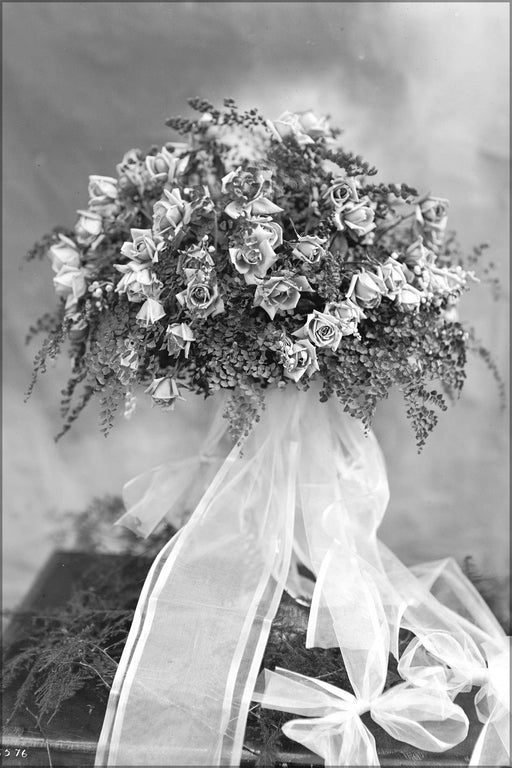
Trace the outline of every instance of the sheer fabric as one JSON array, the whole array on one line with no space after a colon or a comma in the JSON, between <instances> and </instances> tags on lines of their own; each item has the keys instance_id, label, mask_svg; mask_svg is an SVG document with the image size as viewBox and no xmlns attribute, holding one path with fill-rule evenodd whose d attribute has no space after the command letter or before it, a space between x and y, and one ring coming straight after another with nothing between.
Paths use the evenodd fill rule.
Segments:
<instances>
[{"instance_id":1,"label":"sheer fabric","mask_svg":"<svg viewBox=\"0 0 512 768\"><path fill-rule=\"evenodd\" d=\"M409 570L378 540L377 533L388 503L389 491L383 458L373 433L365 434L360 423L343 413L334 398L322 404L314 387L306 392L275 389L268 392L264 413L240 453L238 446L226 453L220 402L201 456L163 466L130 484L127 490L128 511L122 522L148 533L165 514L177 515L178 501L191 491L191 478L207 487L189 520L158 557L146 582L111 694L97 755L96 765L238 765L240 760L246 720L270 626L285 587L293 594L312 594L307 646L340 647L355 695L325 689L310 681L300 681L308 690L305 702L322 692L324 708L318 724L304 719L286 727L288 734L340 765L378 765L374 742L358 717L366 709L393 736L427 750L446 750L465 737L468 719L453 702L455 687L441 683L437 671L419 669L417 652L427 650L439 669L452 665L455 654L462 671L490 663L494 656L483 656L489 641L502 650L505 635L479 596L450 559ZM383 694L389 651L397 657L399 627L410 629L418 641L400 665L406 683ZM282 693L288 707L297 676L266 677L270 689L255 693L256 699L272 707ZM481 718L497 723L494 689L480 699ZM299 577L297 567L302 562L315 575L315 584ZM498 729L486 725L489 744ZM479 761L486 759L487 747L473 757ZM306 714L296 702L291 712Z\"/></svg>"}]
</instances>

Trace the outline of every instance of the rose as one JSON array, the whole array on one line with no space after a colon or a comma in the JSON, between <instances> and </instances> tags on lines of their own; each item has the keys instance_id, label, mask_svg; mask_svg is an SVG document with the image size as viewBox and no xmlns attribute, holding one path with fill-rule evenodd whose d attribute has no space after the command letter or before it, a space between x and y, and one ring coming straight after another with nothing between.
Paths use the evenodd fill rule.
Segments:
<instances>
[{"instance_id":1,"label":"rose","mask_svg":"<svg viewBox=\"0 0 512 768\"><path fill-rule=\"evenodd\" d=\"M239 198L243 198L247 201L253 200L266 194L271 192L271 181L272 171L267 169L249 168L243 171L240 165L237 169L230 172L221 179L221 190L223 194L231 194Z\"/></svg>"},{"instance_id":2,"label":"rose","mask_svg":"<svg viewBox=\"0 0 512 768\"><path fill-rule=\"evenodd\" d=\"M284 210L265 197L260 197L248 202L242 202L238 200L230 202L223 211L231 218L236 219L243 215L250 219L262 216L271 216Z\"/></svg>"},{"instance_id":3,"label":"rose","mask_svg":"<svg viewBox=\"0 0 512 768\"><path fill-rule=\"evenodd\" d=\"M322 238L315 236L305 235L307 236L299 236L298 241L290 244L293 246L293 255L305 262L311 264L318 264L325 255L325 250L322 246L326 243L326 238Z\"/></svg>"},{"instance_id":4,"label":"rose","mask_svg":"<svg viewBox=\"0 0 512 768\"><path fill-rule=\"evenodd\" d=\"M387 289L387 298L394 299L397 294L407 282L403 267L396 259L391 256L380 266L381 275Z\"/></svg>"},{"instance_id":5,"label":"rose","mask_svg":"<svg viewBox=\"0 0 512 768\"><path fill-rule=\"evenodd\" d=\"M132 242L126 241L121 248L121 252L127 259L139 261L140 263L157 262L162 243L156 244L153 238L152 230L148 229L131 229L130 233L132 237Z\"/></svg>"},{"instance_id":6,"label":"rose","mask_svg":"<svg viewBox=\"0 0 512 768\"><path fill-rule=\"evenodd\" d=\"M419 203L416 207L416 220L423 226L446 226L446 222L448 217L449 199L430 196Z\"/></svg>"},{"instance_id":7,"label":"rose","mask_svg":"<svg viewBox=\"0 0 512 768\"><path fill-rule=\"evenodd\" d=\"M425 265L434 263L435 258L435 254L424 245L423 237L419 236L406 250L405 254L399 257L407 266L413 269L415 266L424 267Z\"/></svg>"},{"instance_id":8,"label":"rose","mask_svg":"<svg viewBox=\"0 0 512 768\"><path fill-rule=\"evenodd\" d=\"M214 316L224 311L224 303L219 291L217 284L208 280L202 272L198 271L194 279L189 282L186 289L175 296L181 305L186 307L195 314L204 318L211 315Z\"/></svg>"},{"instance_id":9,"label":"rose","mask_svg":"<svg viewBox=\"0 0 512 768\"><path fill-rule=\"evenodd\" d=\"M263 263L266 267L261 277L265 274L267 270L277 259L277 255L275 254L274 247L279 247L283 241L283 234L281 226L275 222L269 220L258 222L247 238L246 243L248 249L258 249L261 254Z\"/></svg>"},{"instance_id":10,"label":"rose","mask_svg":"<svg viewBox=\"0 0 512 768\"><path fill-rule=\"evenodd\" d=\"M240 248L230 248L229 251L230 258L237 271L243 275L247 284L253 284L264 278L269 269L277 259L276 255L265 239L261 244L262 248L248 246L244 246ZM266 250L264 246L269 246Z\"/></svg>"},{"instance_id":11,"label":"rose","mask_svg":"<svg viewBox=\"0 0 512 768\"><path fill-rule=\"evenodd\" d=\"M229 202L224 209L225 213L232 219L237 219L243 215L249 218L259 216L270 216L276 213L280 213L283 209L264 196L271 193L272 187L271 183L272 171L265 169L249 168L245 171L240 167L228 173L222 178L222 194L234 196L236 199Z\"/></svg>"},{"instance_id":12,"label":"rose","mask_svg":"<svg viewBox=\"0 0 512 768\"><path fill-rule=\"evenodd\" d=\"M336 225L339 230L349 229L352 234L358 237L363 237L368 235L371 231L375 229L374 218L375 216L374 211L370 206L369 198L365 197L357 203L349 202L335 209L334 220Z\"/></svg>"},{"instance_id":13,"label":"rose","mask_svg":"<svg viewBox=\"0 0 512 768\"><path fill-rule=\"evenodd\" d=\"M146 155L145 163L148 174L151 179L158 182L171 184L176 178L185 172L189 161L189 154L182 155L178 152L169 150L168 146L163 147L158 153Z\"/></svg>"},{"instance_id":14,"label":"rose","mask_svg":"<svg viewBox=\"0 0 512 768\"><path fill-rule=\"evenodd\" d=\"M150 394L155 404L165 405L164 410L173 410L177 400L184 400L180 393L178 386L174 378L168 377L161 377L153 380L144 393Z\"/></svg>"},{"instance_id":15,"label":"rose","mask_svg":"<svg viewBox=\"0 0 512 768\"><path fill-rule=\"evenodd\" d=\"M103 223L102 216L94 211L84 210L78 210L79 217L74 229L77 242L84 246L92 246L101 236L103 229Z\"/></svg>"},{"instance_id":16,"label":"rose","mask_svg":"<svg viewBox=\"0 0 512 768\"><path fill-rule=\"evenodd\" d=\"M215 204L206 185L203 185L204 195L199 198L195 198L193 204L188 204L190 207L190 211L197 211L202 216L206 216L210 214L215 211Z\"/></svg>"},{"instance_id":17,"label":"rose","mask_svg":"<svg viewBox=\"0 0 512 768\"><path fill-rule=\"evenodd\" d=\"M300 146L305 146L309 144L314 144L313 138L306 133L301 125L298 114L287 111L282 114L276 121L267 121L267 125L277 140L281 142L283 139L293 137Z\"/></svg>"},{"instance_id":18,"label":"rose","mask_svg":"<svg viewBox=\"0 0 512 768\"><path fill-rule=\"evenodd\" d=\"M222 194L233 195L236 199L229 202L224 209L226 214L231 218L236 219L243 215L247 217L269 216L284 210L264 196L271 193L271 170L250 168L243 172L240 167L222 177Z\"/></svg>"},{"instance_id":19,"label":"rose","mask_svg":"<svg viewBox=\"0 0 512 768\"><path fill-rule=\"evenodd\" d=\"M343 206L349 202L358 203L359 201L355 182L353 178L349 177L339 177L334 179L323 196L330 198L331 203L336 207Z\"/></svg>"},{"instance_id":20,"label":"rose","mask_svg":"<svg viewBox=\"0 0 512 768\"><path fill-rule=\"evenodd\" d=\"M264 222L258 224L252 231L243 247L229 249L230 258L237 271L244 275L246 283L253 284L265 277L268 269L278 260L272 245L280 245L282 241L282 228L274 222Z\"/></svg>"},{"instance_id":21,"label":"rose","mask_svg":"<svg viewBox=\"0 0 512 768\"><path fill-rule=\"evenodd\" d=\"M271 216L282 212L284 209L264 197L258 197L244 206L244 211L249 219L264 216Z\"/></svg>"},{"instance_id":22,"label":"rose","mask_svg":"<svg viewBox=\"0 0 512 768\"><path fill-rule=\"evenodd\" d=\"M154 324L166 314L162 304L156 299L148 297L140 309L136 316L137 321L146 328Z\"/></svg>"},{"instance_id":23,"label":"rose","mask_svg":"<svg viewBox=\"0 0 512 768\"><path fill-rule=\"evenodd\" d=\"M416 206L416 220L419 228L429 245L436 251L440 249L443 243L448 220L447 214L449 203L447 199L430 196Z\"/></svg>"},{"instance_id":24,"label":"rose","mask_svg":"<svg viewBox=\"0 0 512 768\"><path fill-rule=\"evenodd\" d=\"M59 272L63 266L68 266L78 268L81 262L81 257L80 252L77 247L76 243L69 238L63 235L59 235L59 242L53 244L49 249L47 254L51 261L51 265L54 272Z\"/></svg>"},{"instance_id":25,"label":"rose","mask_svg":"<svg viewBox=\"0 0 512 768\"><path fill-rule=\"evenodd\" d=\"M353 275L351 281L346 297L347 299L351 299L358 305L363 308L374 309L381 303L382 296L386 294L386 286L381 276L380 270L377 266L377 273L364 271Z\"/></svg>"},{"instance_id":26,"label":"rose","mask_svg":"<svg viewBox=\"0 0 512 768\"><path fill-rule=\"evenodd\" d=\"M305 339L295 342L288 337L283 335L279 345L279 351L280 361L283 367L284 376L291 379L296 382L300 380L305 373L310 377L319 369L315 348L311 342Z\"/></svg>"},{"instance_id":27,"label":"rose","mask_svg":"<svg viewBox=\"0 0 512 768\"><path fill-rule=\"evenodd\" d=\"M135 186L139 191L142 194L149 179L149 175L144 161L142 152L138 149L132 149L125 153L121 162L115 167L120 178L120 182L125 186L126 184Z\"/></svg>"},{"instance_id":28,"label":"rose","mask_svg":"<svg viewBox=\"0 0 512 768\"><path fill-rule=\"evenodd\" d=\"M193 245L179 254L177 272L188 280L192 279L199 270L207 277L211 274L214 268L214 262L210 253L214 251L213 247L206 248L207 238L206 236L200 245Z\"/></svg>"},{"instance_id":29,"label":"rose","mask_svg":"<svg viewBox=\"0 0 512 768\"><path fill-rule=\"evenodd\" d=\"M309 338L312 343L318 347L330 348L336 351L340 343L342 337L342 333L339 321L332 315L315 310L307 316L306 324L292 334L292 335L300 339L304 339Z\"/></svg>"},{"instance_id":30,"label":"rose","mask_svg":"<svg viewBox=\"0 0 512 768\"><path fill-rule=\"evenodd\" d=\"M125 265L114 264L115 269L123 274L115 289L118 294L125 293L130 302L142 302L146 297L157 298L163 286L162 282L158 279L156 275L147 264L143 264L134 260Z\"/></svg>"},{"instance_id":31,"label":"rose","mask_svg":"<svg viewBox=\"0 0 512 768\"><path fill-rule=\"evenodd\" d=\"M290 310L296 307L302 291L313 291L306 278L302 276L290 276L282 274L274 276L257 285L254 297L253 306L259 306L267 312L271 319L274 319L276 312L280 312Z\"/></svg>"},{"instance_id":32,"label":"rose","mask_svg":"<svg viewBox=\"0 0 512 768\"><path fill-rule=\"evenodd\" d=\"M179 189L176 188L171 191L164 189L164 197L155 203L153 207L153 232L156 238L165 239L171 239L183 229L190 221L192 213L192 208L191 204L183 200Z\"/></svg>"},{"instance_id":33,"label":"rose","mask_svg":"<svg viewBox=\"0 0 512 768\"><path fill-rule=\"evenodd\" d=\"M402 310L414 312L418 310L422 300L422 293L416 288L410 284L406 284L401 289L395 298L395 301Z\"/></svg>"},{"instance_id":34,"label":"rose","mask_svg":"<svg viewBox=\"0 0 512 768\"><path fill-rule=\"evenodd\" d=\"M281 142L286 138L293 137L301 147L314 143L314 139L323 136L328 136L330 133L326 117L318 118L311 109L303 112L297 113L286 111L276 121L267 121L267 125L276 139Z\"/></svg>"},{"instance_id":35,"label":"rose","mask_svg":"<svg viewBox=\"0 0 512 768\"><path fill-rule=\"evenodd\" d=\"M183 350L185 358L188 358L191 342L195 341L194 333L188 325L184 323L174 324L166 329L166 343L167 349L170 355L178 354Z\"/></svg>"},{"instance_id":36,"label":"rose","mask_svg":"<svg viewBox=\"0 0 512 768\"><path fill-rule=\"evenodd\" d=\"M89 191L89 202L88 207L90 212L100 215L104 218L111 218L115 216L119 210L118 191L119 183L117 179L111 177L95 175L89 176L88 193Z\"/></svg>"},{"instance_id":37,"label":"rose","mask_svg":"<svg viewBox=\"0 0 512 768\"><path fill-rule=\"evenodd\" d=\"M333 315L338 321L341 329L342 335L350 335L358 333L357 328L359 320L365 318L364 312L359 306L349 299L346 299L340 302L330 302L325 306L324 313L328 315Z\"/></svg>"},{"instance_id":38,"label":"rose","mask_svg":"<svg viewBox=\"0 0 512 768\"><path fill-rule=\"evenodd\" d=\"M331 132L328 124L328 120L326 116L319 117L311 110L307 110L298 113L299 123L303 132L315 139L324 136L330 135Z\"/></svg>"},{"instance_id":39,"label":"rose","mask_svg":"<svg viewBox=\"0 0 512 768\"><path fill-rule=\"evenodd\" d=\"M68 310L77 303L78 299L85 294L87 285L86 284L85 273L83 269L69 265L63 265L53 280L55 290L58 296L66 299L66 309Z\"/></svg>"},{"instance_id":40,"label":"rose","mask_svg":"<svg viewBox=\"0 0 512 768\"><path fill-rule=\"evenodd\" d=\"M268 242L271 247L279 247L283 242L283 231L281 226L277 223L271 220L258 220L248 239L248 244L258 243L264 240Z\"/></svg>"},{"instance_id":41,"label":"rose","mask_svg":"<svg viewBox=\"0 0 512 768\"><path fill-rule=\"evenodd\" d=\"M88 189L91 207L98 206L108 205L117 201L118 195L118 180L112 177L96 175L90 175Z\"/></svg>"},{"instance_id":42,"label":"rose","mask_svg":"<svg viewBox=\"0 0 512 768\"><path fill-rule=\"evenodd\" d=\"M120 212L120 205L119 201L111 202L103 204L89 201L88 206L88 210L101 216L103 220L107 219L112 220L118 216Z\"/></svg>"}]
</instances>

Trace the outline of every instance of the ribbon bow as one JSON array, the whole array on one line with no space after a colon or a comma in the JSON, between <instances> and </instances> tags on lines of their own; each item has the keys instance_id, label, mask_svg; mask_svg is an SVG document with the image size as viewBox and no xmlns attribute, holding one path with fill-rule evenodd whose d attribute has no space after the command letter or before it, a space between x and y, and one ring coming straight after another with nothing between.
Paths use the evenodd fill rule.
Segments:
<instances>
[{"instance_id":1,"label":"ribbon bow","mask_svg":"<svg viewBox=\"0 0 512 768\"><path fill-rule=\"evenodd\" d=\"M459 692L468 691L474 686L480 686L475 698L475 707L478 718L484 725L474 748L470 762L472 766L509 764L510 756L510 638L504 637L490 639L479 647L467 636L463 644L456 638L444 632L434 632L424 638L417 638L410 643L399 662L398 669L402 677L418 686L436 687L454 698Z\"/></svg>"},{"instance_id":2,"label":"ribbon bow","mask_svg":"<svg viewBox=\"0 0 512 768\"><path fill-rule=\"evenodd\" d=\"M264 707L305 716L309 719L295 719L286 723L282 729L287 737L300 743L323 758L326 765L349 766L359 765L380 766L374 737L361 719L363 712L369 712L373 720L397 740L411 744L423 750L439 752L452 748L466 737L468 730L468 719L460 707L454 704L446 693L440 689L415 688L406 683L400 684L367 700L320 680L282 669L271 672L265 669L252 698Z\"/></svg>"}]
</instances>

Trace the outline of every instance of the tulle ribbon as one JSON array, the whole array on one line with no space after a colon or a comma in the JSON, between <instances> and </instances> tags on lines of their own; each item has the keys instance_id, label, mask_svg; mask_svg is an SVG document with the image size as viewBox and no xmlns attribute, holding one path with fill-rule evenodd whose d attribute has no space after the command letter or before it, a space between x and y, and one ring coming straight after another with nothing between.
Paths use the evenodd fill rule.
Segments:
<instances>
[{"instance_id":1,"label":"tulle ribbon","mask_svg":"<svg viewBox=\"0 0 512 768\"><path fill-rule=\"evenodd\" d=\"M211 423L199 450L185 458L179 450L173 458L137 476L126 483L123 489L123 501L127 511L116 521L116 525L122 525L144 537L148 537L164 519L176 528L180 528L185 524L232 448L227 435L228 422L223 416L225 398L218 394Z\"/></svg>"},{"instance_id":2,"label":"tulle ribbon","mask_svg":"<svg viewBox=\"0 0 512 768\"><path fill-rule=\"evenodd\" d=\"M341 648L355 696L300 681L309 690L335 700L325 711L340 754L356 765L376 751L357 713L364 705L394 737L430 750L449 748L462 739L467 720L442 686L397 686L397 692L383 692L389 652L398 658L398 634L401 626L413 631L422 643L435 631L456 639L465 653L470 639L480 653L490 634L500 635L499 625L462 574L444 564L426 564L412 573L376 538L390 495L381 451L372 433L365 435L361 423L343 413L335 399L320 403L317 390L268 389L265 412L242 448L229 448L220 400L209 433L198 455L183 459L180 455L128 483L124 493L127 512L119 522L148 535L164 517L179 527L184 503L193 499L191 517L160 553L146 580L110 696L95 765L239 765L247 714L272 621L285 588L294 596L312 598L306 645ZM446 665L451 650L440 644L437 657ZM307 580L297 572L299 564L305 565L317 581ZM335 723L343 721L344 738L340 746ZM435 723L427 726L421 707ZM330 738L321 740L323 753Z\"/></svg>"},{"instance_id":3,"label":"tulle ribbon","mask_svg":"<svg viewBox=\"0 0 512 768\"><path fill-rule=\"evenodd\" d=\"M300 715L309 719L291 719L281 728L287 737L300 743L323 758L326 766L380 766L374 737L361 719L363 712L369 712L372 719L394 738L428 751L441 752L453 747L467 736L468 720L461 708L453 703L445 693L435 689L415 688L405 684L400 684L383 693L377 693L368 699L361 698L323 681L278 668L275 672L265 671L261 682L264 686L264 692L256 691L253 698L264 707Z\"/></svg>"},{"instance_id":4,"label":"tulle ribbon","mask_svg":"<svg viewBox=\"0 0 512 768\"><path fill-rule=\"evenodd\" d=\"M277 676L265 670L266 686L262 695L255 696L262 706L300 714L315 714L315 704L320 717L309 720L294 720L283 727L284 733L323 757L327 765L353 766L358 765L379 765L374 738L358 716L369 710L372 719L396 739L428 751L446 751L467 737L469 722L462 709L454 704L444 690L437 686L416 688L406 683L398 685L384 692L387 674L390 645L390 626L397 626L396 614L390 623L389 600L382 599L390 592L382 589L383 574L357 553L357 542L346 529L340 528L323 561L317 579L310 618L314 635L318 628L318 616L314 605L322 599L328 608L332 626L354 694L347 693L323 682L280 670ZM400 613L406 608L395 601Z\"/></svg>"},{"instance_id":5,"label":"tulle ribbon","mask_svg":"<svg viewBox=\"0 0 512 768\"><path fill-rule=\"evenodd\" d=\"M249 705L268 635L289 573L293 535L298 454L298 419L300 411L295 400L275 391L271 412L264 414L262 430L255 430L244 446L242 457L238 446L231 450L185 525L163 549L148 575L112 688L96 756L96 765L235 765L239 763ZM138 504L139 518L144 518L145 504ZM146 499L159 494L153 485ZM151 484L141 483L144 493Z\"/></svg>"},{"instance_id":6,"label":"tulle ribbon","mask_svg":"<svg viewBox=\"0 0 512 768\"><path fill-rule=\"evenodd\" d=\"M491 638L480 647L467 635L463 644L456 638L444 632L433 632L423 639L416 638L410 644L400 659L398 670L402 677L416 686L436 687L445 691L453 698L460 692L469 691L475 686L480 687L474 699L478 719L484 724L474 748L469 764L473 766L492 766L509 765L510 758L510 638L502 637Z\"/></svg>"},{"instance_id":7,"label":"tulle ribbon","mask_svg":"<svg viewBox=\"0 0 512 768\"><path fill-rule=\"evenodd\" d=\"M416 638L409 645L399 662L398 669L403 678L417 685L434 685L448 692L451 697L476 687L475 706L478 718L483 726L470 758L470 766L497 766L510 764L510 641L492 613L472 584L464 577L458 565L451 557L437 562L417 566L413 569L419 578L444 606L452 607L455 619L464 628L464 632L436 630Z\"/></svg>"}]
</instances>

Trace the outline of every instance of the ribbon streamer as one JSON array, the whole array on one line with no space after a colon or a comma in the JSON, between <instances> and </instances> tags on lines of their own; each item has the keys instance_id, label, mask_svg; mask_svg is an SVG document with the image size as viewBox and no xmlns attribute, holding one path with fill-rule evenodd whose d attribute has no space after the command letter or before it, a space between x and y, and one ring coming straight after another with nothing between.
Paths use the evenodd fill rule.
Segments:
<instances>
[{"instance_id":1,"label":"ribbon streamer","mask_svg":"<svg viewBox=\"0 0 512 768\"><path fill-rule=\"evenodd\" d=\"M228 423L223 416L226 398L219 393L216 399L212 420L204 440L198 452L186 458L178 451L175 457L137 476L126 483L123 488L123 501L127 511L114 523L128 528L137 534L145 538L151 534L164 518L176 528L182 527L188 519L229 453L232 447L227 435Z\"/></svg>"},{"instance_id":2,"label":"ribbon streamer","mask_svg":"<svg viewBox=\"0 0 512 768\"><path fill-rule=\"evenodd\" d=\"M115 680L97 750L96 765L235 765L239 763L248 709L265 644L289 571L295 507L295 485L298 444L294 438L300 409L295 399L275 391L273 415L279 414L279 424L268 422L269 413L263 414L263 428L248 439L241 458L237 447L233 448L187 523L158 558L146 585Z\"/></svg>"},{"instance_id":3,"label":"ribbon streamer","mask_svg":"<svg viewBox=\"0 0 512 768\"><path fill-rule=\"evenodd\" d=\"M464 626L469 622L472 628L476 626L482 632L478 634L483 642L488 642L489 638L503 638L505 634L503 629L485 601L472 583L464 574L457 562L451 557L440 560L416 565L409 569L422 583L437 600L456 614L455 618Z\"/></svg>"}]
</instances>

